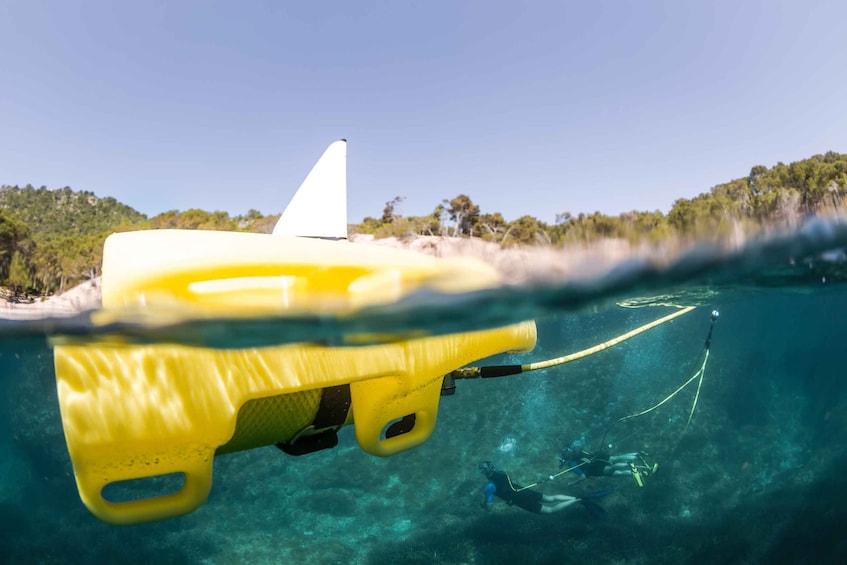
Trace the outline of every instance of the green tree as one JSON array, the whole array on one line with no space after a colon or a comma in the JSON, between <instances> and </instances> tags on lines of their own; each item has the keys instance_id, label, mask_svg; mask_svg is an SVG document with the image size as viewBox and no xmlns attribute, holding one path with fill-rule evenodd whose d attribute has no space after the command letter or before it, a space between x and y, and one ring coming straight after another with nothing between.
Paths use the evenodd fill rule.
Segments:
<instances>
[{"instance_id":1,"label":"green tree","mask_svg":"<svg viewBox=\"0 0 847 565\"><path fill-rule=\"evenodd\" d=\"M470 236L473 233L474 227L478 221L480 212L479 206L475 205L470 198L466 194L461 194L449 201L445 199L443 202L449 215L451 221L455 222L455 235L466 235Z\"/></svg>"},{"instance_id":2,"label":"green tree","mask_svg":"<svg viewBox=\"0 0 847 565\"><path fill-rule=\"evenodd\" d=\"M10 261L9 271L7 283L11 290L14 297L18 297L29 293L32 288L32 275L31 270L25 259L21 253L16 251L13 254Z\"/></svg>"},{"instance_id":3,"label":"green tree","mask_svg":"<svg viewBox=\"0 0 847 565\"><path fill-rule=\"evenodd\" d=\"M13 258L16 254L24 256L29 254L33 246L30 236L30 231L28 226L24 223L16 219L1 209L0 210L0 285L10 276L10 271Z\"/></svg>"},{"instance_id":4,"label":"green tree","mask_svg":"<svg viewBox=\"0 0 847 565\"><path fill-rule=\"evenodd\" d=\"M508 228L502 240L502 244L510 246L515 245L530 245L539 243L540 239L540 234L544 232L544 224L540 222L535 218L529 215L525 215L509 223Z\"/></svg>"},{"instance_id":5,"label":"green tree","mask_svg":"<svg viewBox=\"0 0 847 565\"><path fill-rule=\"evenodd\" d=\"M442 228L440 218L440 214L433 213L427 216L411 217L410 220L415 228L415 233L422 235L439 235Z\"/></svg>"},{"instance_id":6,"label":"green tree","mask_svg":"<svg viewBox=\"0 0 847 565\"><path fill-rule=\"evenodd\" d=\"M363 219L361 223L356 226L353 233L375 234L378 229L382 226L382 222L372 217L368 216Z\"/></svg>"},{"instance_id":7,"label":"green tree","mask_svg":"<svg viewBox=\"0 0 847 565\"><path fill-rule=\"evenodd\" d=\"M492 214L481 214L478 219L474 227L474 235L488 241L500 242L507 230L508 224L499 211Z\"/></svg>"},{"instance_id":8,"label":"green tree","mask_svg":"<svg viewBox=\"0 0 847 565\"><path fill-rule=\"evenodd\" d=\"M383 224L391 224L398 215L397 210L399 206L406 197L396 196L395 198L387 202L383 211L382 219L381 220Z\"/></svg>"}]
</instances>

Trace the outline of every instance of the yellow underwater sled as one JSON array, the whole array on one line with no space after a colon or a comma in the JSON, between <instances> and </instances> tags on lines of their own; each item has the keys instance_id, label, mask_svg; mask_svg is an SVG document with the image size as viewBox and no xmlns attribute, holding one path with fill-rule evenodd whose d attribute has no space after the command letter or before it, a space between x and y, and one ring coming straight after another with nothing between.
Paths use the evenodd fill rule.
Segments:
<instances>
[{"instance_id":1,"label":"yellow underwater sled","mask_svg":"<svg viewBox=\"0 0 847 565\"><path fill-rule=\"evenodd\" d=\"M275 444L294 455L336 445L335 430L353 424L358 442L367 452L385 457L426 442L434 429L443 375L474 361L500 352L533 349L537 335L533 321L492 330L411 339L379 345L337 347L307 343L261 348L218 350L166 344L138 345L109 342L55 346L57 386L65 434L81 498L91 512L106 522L125 525L190 513L204 502L211 488L213 457L222 453ZM368 306L391 303L425 286L443 292L464 292L498 285L497 276L489 266L472 260L444 260L398 249L278 235L202 231L160 230L110 235L104 249L102 285L103 308L112 314L144 308L226 317L306 312L345 316ZM111 483L170 474L184 473L184 483L180 491L148 499L114 502L104 499L102 489Z\"/></svg>"}]
</instances>

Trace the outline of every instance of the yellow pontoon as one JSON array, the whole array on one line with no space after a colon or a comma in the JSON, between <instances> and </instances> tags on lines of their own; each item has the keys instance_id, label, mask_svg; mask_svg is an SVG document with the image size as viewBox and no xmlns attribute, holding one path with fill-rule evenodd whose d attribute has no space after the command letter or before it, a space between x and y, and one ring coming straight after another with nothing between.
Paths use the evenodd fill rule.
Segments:
<instances>
[{"instance_id":1,"label":"yellow pontoon","mask_svg":"<svg viewBox=\"0 0 847 565\"><path fill-rule=\"evenodd\" d=\"M504 351L527 351L535 346L536 330L533 321L496 329L441 336L425 336L377 345L358 346L305 343L249 349L211 349L169 344L141 345L111 341L55 345L57 385L64 430L81 498L94 515L113 524L132 524L190 513L204 502L210 490L214 455L273 444L294 455L336 445L336 430L352 424L362 449L385 457L426 442L434 429L443 376L469 363ZM322 225L319 217L307 222L305 212L317 202L326 206L327 191L344 179L345 141L332 144L288 206L273 234L167 230L120 233L108 237L103 253L102 308L112 316L141 309L201 316L235 317L317 313L343 317L370 306L393 303L422 287L443 292L463 292L496 286L499 278L490 266L472 260L450 261L397 249L352 244L344 240L336 219ZM103 497L102 490L111 483L181 473L185 480L180 491L146 499L115 503Z\"/></svg>"}]
</instances>

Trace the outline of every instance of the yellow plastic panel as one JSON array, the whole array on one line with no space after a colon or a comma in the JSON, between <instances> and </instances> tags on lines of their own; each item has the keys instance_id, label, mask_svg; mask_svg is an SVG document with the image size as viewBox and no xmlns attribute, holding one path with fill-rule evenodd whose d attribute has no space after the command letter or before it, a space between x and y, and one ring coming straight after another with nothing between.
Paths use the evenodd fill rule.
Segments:
<instances>
[{"instance_id":1,"label":"yellow plastic panel","mask_svg":"<svg viewBox=\"0 0 847 565\"><path fill-rule=\"evenodd\" d=\"M442 376L464 364L507 350L530 349L535 343L535 325L531 322L501 329L422 339L379 346L333 348L303 345L225 351L166 345L144 346L56 346L55 358L59 398L65 434L82 499L95 515L110 523L127 523L164 518L189 512L203 503L209 490L214 452L234 435L238 411L247 401L350 383L354 424L358 441L364 450L383 457L421 444L434 430ZM109 503L99 493L110 482L156 476L176 472L186 473L186 484L181 492L166 497L127 503ZM314 416L315 403L290 404L286 420L293 423L278 430L261 430L261 440L241 438L239 449L288 440ZM417 423L411 432L386 440L380 438L384 426L408 414L416 414Z\"/></svg>"},{"instance_id":2,"label":"yellow plastic panel","mask_svg":"<svg viewBox=\"0 0 847 565\"><path fill-rule=\"evenodd\" d=\"M533 321L492 330L406 340L382 345L338 348L301 344L255 349L216 350L164 344L143 346L109 343L55 346L55 358L58 392L65 434L82 500L95 515L107 522L125 524L161 519L190 512L204 502L211 486L212 461L215 454L289 440L313 420L323 387L351 384L352 418L361 447L383 457L419 445L431 435L435 425L442 377L450 371L495 353L531 350L537 338ZM486 265L473 261L449 262L409 252L377 247L254 234L164 230L111 235L104 250L103 305L114 318L125 308L230 316L299 312L320 312L343 316L364 306L392 302L423 286L445 292L467 291L497 285L497 275ZM183 472L186 481L180 492L143 500L113 503L102 498L102 488L114 482L164 475ZM414 413L415 425L409 432L385 440L382 433L387 424Z\"/></svg>"},{"instance_id":3,"label":"yellow plastic panel","mask_svg":"<svg viewBox=\"0 0 847 565\"><path fill-rule=\"evenodd\" d=\"M102 302L104 308L169 307L200 310L204 313L232 316L297 312L344 314L368 306L393 302L423 286L443 292L462 292L497 286L499 277L488 265L471 259L445 260L405 250L339 241L316 240L263 234L184 230L153 230L114 234L108 237L104 248Z\"/></svg>"}]
</instances>

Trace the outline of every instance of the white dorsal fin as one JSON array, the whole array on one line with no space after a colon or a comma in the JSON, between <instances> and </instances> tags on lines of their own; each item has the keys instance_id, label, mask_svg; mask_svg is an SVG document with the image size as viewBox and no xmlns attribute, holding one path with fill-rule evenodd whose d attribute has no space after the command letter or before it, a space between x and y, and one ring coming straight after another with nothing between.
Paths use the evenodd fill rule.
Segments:
<instances>
[{"instance_id":1,"label":"white dorsal fin","mask_svg":"<svg viewBox=\"0 0 847 565\"><path fill-rule=\"evenodd\" d=\"M280 235L337 239L347 239L346 139L342 139L331 144L326 150L307 176L285 209L273 230L273 235Z\"/></svg>"}]
</instances>

